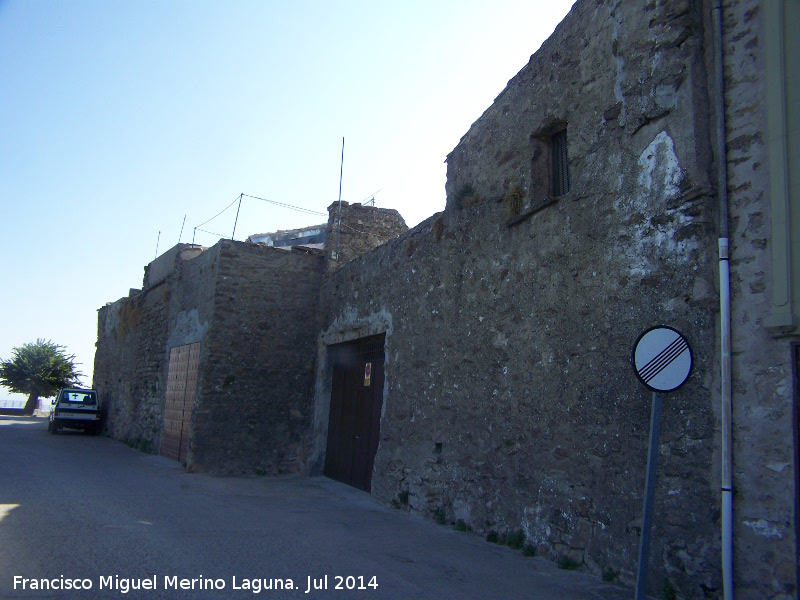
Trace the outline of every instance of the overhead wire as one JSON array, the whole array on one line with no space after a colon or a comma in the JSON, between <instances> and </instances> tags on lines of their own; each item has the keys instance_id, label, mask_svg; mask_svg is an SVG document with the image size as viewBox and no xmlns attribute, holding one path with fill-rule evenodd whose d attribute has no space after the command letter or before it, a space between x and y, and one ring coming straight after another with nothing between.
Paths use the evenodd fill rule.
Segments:
<instances>
[{"instance_id":1,"label":"overhead wire","mask_svg":"<svg viewBox=\"0 0 800 600\"><path fill-rule=\"evenodd\" d=\"M241 209L241 198L246 197L304 213L323 216L328 215L325 213L272 200L248 194L241 193L229 204L223 209L212 217L201 223L193 228L195 232L198 231L223 238L225 238L225 235L213 232L207 230L201 229L202 226L212 221L221 215L239 201ZM237 209L237 221L239 211ZM192 242L194 244L194 235ZM235 233L235 225L234 230Z\"/></svg>"},{"instance_id":2,"label":"overhead wire","mask_svg":"<svg viewBox=\"0 0 800 600\"><path fill-rule=\"evenodd\" d=\"M227 206L213 217L194 227L196 229L200 227L213 220L222 214L232 206L238 201L240 200L241 194L240 194Z\"/></svg>"},{"instance_id":3,"label":"overhead wire","mask_svg":"<svg viewBox=\"0 0 800 600\"><path fill-rule=\"evenodd\" d=\"M248 194L241 193L229 204L223 209L212 217L194 227L194 230L222 238L226 237L222 234L201 229L202 226L212 221L221 215L233 206L236 202L241 200L242 197L246 197L289 209L312 215L327 216L328 213L313 210L269 199ZM343 227L357 233L368 235L374 235L376 234L354 229L346 225L342 224ZM362 203L368 199L372 199L381 189L368 195ZM380 239L384 239L376 235Z\"/></svg>"},{"instance_id":4,"label":"overhead wire","mask_svg":"<svg viewBox=\"0 0 800 600\"><path fill-rule=\"evenodd\" d=\"M224 238L224 235L219 233L213 232L207 230L201 229L198 226L195 230L222 238Z\"/></svg>"},{"instance_id":5,"label":"overhead wire","mask_svg":"<svg viewBox=\"0 0 800 600\"><path fill-rule=\"evenodd\" d=\"M254 199L290 209L305 213L317 215L325 216L328 214L326 213L312 210L307 208L299 207L284 203L268 199L247 194L242 194L242 196Z\"/></svg>"},{"instance_id":6,"label":"overhead wire","mask_svg":"<svg viewBox=\"0 0 800 600\"><path fill-rule=\"evenodd\" d=\"M362 200L361 201L362 204L371 201L373 201L373 207L374 205L374 196L379 193L382 189L383 188L379 188L379 189L372 193Z\"/></svg>"}]
</instances>

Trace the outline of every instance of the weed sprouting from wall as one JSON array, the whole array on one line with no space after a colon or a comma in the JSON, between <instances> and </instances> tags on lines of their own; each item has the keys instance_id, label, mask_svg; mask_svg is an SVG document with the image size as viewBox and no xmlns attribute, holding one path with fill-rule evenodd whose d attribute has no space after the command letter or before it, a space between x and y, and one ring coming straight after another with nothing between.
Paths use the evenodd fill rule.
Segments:
<instances>
[{"instance_id":1,"label":"weed sprouting from wall","mask_svg":"<svg viewBox=\"0 0 800 600\"><path fill-rule=\"evenodd\" d=\"M443 235L444 229L444 220L441 214L434 221L432 227L433 232L435 241L438 242L440 241Z\"/></svg>"},{"instance_id":2,"label":"weed sprouting from wall","mask_svg":"<svg viewBox=\"0 0 800 600\"><path fill-rule=\"evenodd\" d=\"M454 198L455 206L462 209L470 209L477 206L483 202L483 198L476 192L471 184L466 184L461 187L459 191Z\"/></svg>"},{"instance_id":3,"label":"weed sprouting from wall","mask_svg":"<svg viewBox=\"0 0 800 600\"><path fill-rule=\"evenodd\" d=\"M521 213L524 206L524 191L522 185L519 183L515 183L510 188L503 199L503 201L506 207L509 218L513 218Z\"/></svg>"}]
</instances>

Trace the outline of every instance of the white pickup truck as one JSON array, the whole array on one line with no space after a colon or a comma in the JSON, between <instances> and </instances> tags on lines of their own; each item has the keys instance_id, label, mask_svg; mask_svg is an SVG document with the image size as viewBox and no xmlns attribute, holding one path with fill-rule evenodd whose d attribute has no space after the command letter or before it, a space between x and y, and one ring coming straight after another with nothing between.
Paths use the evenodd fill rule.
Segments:
<instances>
[{"instance_id":1,"label":"white pickup truck","mask_svg":"<svg viewBox=\"0 0 800 600\"><path fill-rule=\"evenodd\" d=\"M51 408L49 417L48 430L54 435L61 427L82 430L86 433L92 435L99 433L101 426L100 407L96 390L76 388L63 388L58 391L56 397L51 402Z\"/></svg>"}]
</instances>

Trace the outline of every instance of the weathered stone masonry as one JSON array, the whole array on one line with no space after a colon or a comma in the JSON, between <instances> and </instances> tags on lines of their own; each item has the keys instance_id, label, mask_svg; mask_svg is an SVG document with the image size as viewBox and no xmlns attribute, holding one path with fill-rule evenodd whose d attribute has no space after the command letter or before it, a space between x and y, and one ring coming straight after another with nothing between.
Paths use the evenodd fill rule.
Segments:
<instances>
[{"instance_id":1,"label":"weathered stone masonry","mask_svg":"<svg viewBox=\"0 0 800 600\"><path fill-rule=\"evenodd\" d=\"M108 434L150 452L159 452L169 351L174 347L201 341L199 376L192 418L187 466L193 469L220 471L297 472L304 469L314 364L315 319L323 257L320 252L299 249L290 251L237 242L223 241L192 259L168 253L149 267L143 290L100 309L94 384L102 396L107 412L105 426ZM163 272L162 278L153 282L147 276L153 271Z\"/></svg>"},{"instance_id":2,"label":"weathered stone masonry","mask_svg":"<svg viewBox=\"0 0 800 600\"><path fill-rule=\"evenodd\" d=\"M448 156L447 208L406 233L398 213L344 203L335 261L338 205L331 205L325 252L285 251L225 241L204 252L180 245L147 267L143 290L100 310L95 380L107 407L106 427L112 436L157 452L162 429L165 379L170 348L194 342L203 344L187 465L204 470L323 473L331 398L334 345L385 335L383 403L371 490L377 500L463 525L485 536L520 535L542 555L579 562L597 576L632 582L638 556L651 395L634 376L629 360L632 342L649 325L670 324L688 336L696 362L687 386L665 398L650 571L650 594L660 595L666 581L684 598L721 598L719 292L717 271L718 203L712 117L722 109L726 118L732 297L735 587L737 598L797 598L796 420L800 295L800 246L797 201L797 37L789 34L800 17L796 0L725 0L722 4L725 75L725 106L713 102L711 3L706 0L655 2L578 0L570 14ZM776 89L789 125L776 128ZM776 172L789 172L785 191ZM780 200L793 222L782 221ZM775 151L782 134L788 152Z\"/></svg>"},{"instance_id":3,"label":"weathered stone masonry","mask_svg":"<svg viewBox=\"0 0 800 600\"><path fill-rule=\"evenodd\" d=\"M469 525L475 531L502 535L519 531L544 554L585 563L592 572L631 582L638 557L650 396L635 380L628 358L635 338L647 327L665 322L689 336L696 364L688 385L666 399L662 436L650 582L653 595L667 579L684 597L701 598L721 595L719 510L718 221L712 142L710 3L697 2L584 2L580 2L448 156L447 208L402 237L346 265L324 284L311 472L322 469L330 393L329 345L385 332L386 377L380 442L372 482L373 495L382 501ZM724 3L733 281L737 595L748 599L795 595L791 339L774 338L759 322L768 311L769 275L764 126L760 4L754 1ZM553 197L554 136L566 132L569 191Z\"/></svg>"},{"instance_id":4,"label":"weathered stone masonry","mask_svg":"<svg viewBox=\"0 0 800 600\"><path fill-rule=\"evenodd\" d=\"M800 12L798 1L726 1L723 16L726 96L728 192L730 201L731 255L733 410L734 557L737 598L797 598L797 559L797 438L798 354L800 303L800 152L798 148L800 47L797 34ZM780 247L781 227L794 231L788 267L795 270L787 285L795 288L794 302L783 306L794 326L772 327L781 280L780 265L773 254L787 251ZM783 185L776 173L789 169L790 214L782 221L776 214ZM781 79L787 105L781 108L782 115L775 114L776 89L768 89L769 80ZM794 130L781 131L774 122L781 116L794 123ZM789 154L774 153L774 144L782 138Z\"/></svg>"},{"instance_id":5,"label":"weathered stone masonry","mask_svg":"<svg viewBox=\"0 0 800 600\"><path fill-rule=\"evenodd\" d=\"M350 204L342 200L341 207L338 202L328 206L329 218L326 236L325 254L329 270L336 270L351 260L381 245L403 233L408 229L398 211L391 209L378 209L358 203Z\"/></svg>"},{"instance_id":6,"label":"weathered stone masonry","mask_svg":"<svg viewBox=\"0 0 800 600\"><path fill-rule=\"evenodd\" d=\"M313 388L315 323L322 262L320 252L299 250L285 251L230 242L220 242L220 262L216 273L215 310L205 344L191 447L191 464L206 470L254 470L270 474L304 471L310 410L310 395Z\"/></svg>"},{"instance_id":7,"label":"weathered stone masonry","mask_svg":"<svg viewBox=\"0 0 800 600\"><path fill-rule=\"evenodd\" d=\"M209 249L181 243L146 266L142 290L132 290L130 296L99 309L94 385L103 399L106 433L148 452L160 452L164 427L166 387L171 349L189 344L201 343L195 398L189 399L191 410L186 464L189 469L209 471L275 473L304 472L310 443L311 417L316 364L320 288L327 264L333 269L408 229L397 211L345 203L329 206L328 240L338 239L339 259L332 260L330 243L323 251L297 246L288 251L264 245L223 240Z\"/></svg>"}]
</instances>

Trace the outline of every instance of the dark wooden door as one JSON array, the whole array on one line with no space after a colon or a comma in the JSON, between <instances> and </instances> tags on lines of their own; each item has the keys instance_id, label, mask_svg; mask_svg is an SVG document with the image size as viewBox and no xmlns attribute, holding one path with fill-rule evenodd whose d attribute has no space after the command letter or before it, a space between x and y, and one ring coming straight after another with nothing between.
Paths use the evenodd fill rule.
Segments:
<instances>
[{"instance_id":1,"label":"dark wooden door","mask_svg":"<svg viewBox=\"0 0 800 600\"><path fill-rule=\"evenodd\" d=\"M333 372L325 471L325 475L361 489L369 490L374 462L379 440L384 380L384 336L382 335L332 347Z\"/></svg>"}]
</instances>

